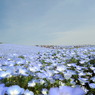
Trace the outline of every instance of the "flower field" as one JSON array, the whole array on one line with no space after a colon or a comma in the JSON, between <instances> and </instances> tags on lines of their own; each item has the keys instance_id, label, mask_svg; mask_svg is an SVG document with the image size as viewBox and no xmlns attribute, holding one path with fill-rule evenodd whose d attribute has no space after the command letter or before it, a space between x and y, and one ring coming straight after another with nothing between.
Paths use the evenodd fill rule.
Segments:
<instances>
[{"instance_id":1,"label":"flower field","mask_svg":"<svg viewBox=\"0 0 95 95\"><path fill-rule=\"evenodd\" d=\"M61 49L52 49L40 47L33 46L35 47L29 47L9 45L0 45L0 95L95 95L95 46L75 47L65 47Z\"/></svg>"}]
</instances>

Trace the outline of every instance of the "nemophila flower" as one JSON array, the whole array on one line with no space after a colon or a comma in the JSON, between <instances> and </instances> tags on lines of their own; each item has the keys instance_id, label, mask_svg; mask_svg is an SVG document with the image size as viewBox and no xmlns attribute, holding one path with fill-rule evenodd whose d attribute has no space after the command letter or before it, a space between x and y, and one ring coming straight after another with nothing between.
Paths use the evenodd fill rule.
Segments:
<instances>
[{"instance_id":1,"label":"nemophila flower","mask_svg":"<svg viewBox=\"0 0 95 95\"><path fill-rule=\"evenodd\" d=\"M72 75L73 74L71 74L68 72L64 72L64 78L66 79L70 79Z\"/></svg>"},{"instance_id":2,"label":"nemophila flower","mask_svg":"<svg viewBox=\"0 0 95 95\"><path fill-rule=\"evenodd\" d=\"M51 77L49 78L48 79L51 84L55 83L55 79Z\"/></svg>"},{"instance_id":3,"label":"nemophila flower","mask_svg":"<svg viewBox=\"0 0 95 95\"><path fill-rule=\"evenodd\" d=\"M57 66L56 70L60 72L62 72L67 69L66 66L62 65L58 66Z\"/></svg>"},{"instance_id":4,"label":"nemophila flower","mask_svg":"<svg viewBox=\"0 0 95 95\"><path fill-rule=\"evenodd\" d=\"M3 78L7 77L7 76L9 73L5 71L0 71L0 77Z\"/></svg>"},{"instance_id":5,"label":"nemophila flower","mask_svg":"<svg viewBox=\"0 0 95 95\"><path fill-rule=\"evenodd\" d=\"M92 75L92 73L88 72L87 71L86 75Z\"/></svg>"},{"instance_id":6,"label":"nemophila flower","mask_svg":"<svg viewBox=\"0 0 95 95\"><path fill-rule=\"evenodd\" d=\"M16 72L15 66L7 66L7 67L6 71L10 73L11 74L15 74Z\"/></svg>"},{"instance_id":7,"label":"nemophila flower","mask_svg":"<svg viewBox=\"0 0 95 95\"><path fill-rule=\"evenodd\" d=\"M46 78L46 75L43 73L38 73L40 72L36 73L36 75L40 78Z\"/></svg>"},{"instance_id":8,"label":"nemophila flower","mask_svg":"<svg viewBox=\"0 0 95 95\"><path fill-rule=\"evenodd\" d=\"M90 69L94 71L95 69L95 67L91 66Z\"/></svg>"},{"instance_id":9,"label":"nemophila flower","mask_svg":"<svg viewBox=\"0 0 95 95\"><path fill-rule=\"evenodd\" d=\"M6 75L7 78L12 77L12 73L14 73L10 70L6 70L7 76Z\"/></svg>"},{"instance_id":10,"label":"nemophila flower","mask_svg":"<svg viewBox=\"0 0 95 95\"><path fill-rule=\"evenodd\" d=\"M76 66L76 70L81 70L83 68L80 66Z\"/></svg>"},{"instance_id":11,"label":"nemophila flower","mask_svg":"<svg viewBox=\"0 0 95 95\"><path fill-rule=\"evenodd\" d=\"M0 71L2 71L2 68L0 68Z\"/></svg>"},{"instance_id":12,"label":"nemophila flower","mask_svg":"<svg viewBox=\"0 0 95 95\"><path fill-rule=\"evenodd\" d=\"M64 83L60 81L59 82L60 86L65 86L65 83Z\"/></svg>"},{"instance_id":13,"label":"nemophila flower","mask_svg":"<svg viewBox=\"0 0 95 95\"><path fill-rule=\"evenodd\" d=\"M90 88L91 88L95 89L95 83L91 83L89 84Z\"/></svg>"},{"instance_id":14,"label":"nemophila flower","mask_svg":"<svg viewBox=\"0 0 95 95\"><path fill-rule=\"evenodd\" d=\"M86 89L86 87L82 86L83 91L86 93L90 90Z\"/></svg>"},{"instance_id":15,"label":"nemophila flower","mask_svg":"<svg viewBox=\"0 0 95 95\"><path fill-rule=\"evenodd\" d=\"M16 64L21 65L26 63L26 60L19 58L16 60Z\"/></svg>"},{"instance_id":16,"label":"nemophila flower","mask_svg":"<svg viewBox=\"0 0 95 95\"><path fill-rule=\"evenodd\" d=\"M58 74L59 72L57 70L53 70L53 73Z\"/></svg>"},{"instance_id":17,"label":"nemophila flower","mask_svg":"<svg viewBox=\"0 0 95 95\"><path fill-rule=\"evenodd\" d=\"M27 88L24 92L24 95L34 95L34 93L33 92L28 90Z\"/></svg>"},{"instance_id":18,"label":"nemophila flower","mask_svg":"<svg viewBox=\"0 0 95 95\"><path fill-rule=\"evenodd\" d=\"M88 82L88 79L87 78L83 78L79 77L78 79L82 85L83 85Z\"/></svg>"},{"instance_id":19,"label":"nemophila flower","mask_svg":"<svg viewBox=\"0 0 95 95\"><path fill-rule=\"evenodd\" d=\"M91 80L94 82L95 82L95 76L90 79Z\"/></svg>"},{"instance_id":20,"label":"nemophila flower","mask_svg":"<svg viewBox=\"0 0 95 95\"><path fill-rule=\"evenodd\" d=\"M31 81L29 82L28 83L28 87L33 87L37 84L36 83L35 81Z\"/></svg>"},{"instance_id":21,"label":"nemophila flower","mask_svg":"<svg viewBox=\"0 0 95 95\"><path fill-rule=\"evenodd\" d=\"M55 62L54 62L50 65L55 66L59 65Z\"/></svg>"},{"instance_id":22,"label":"nemophila flower","mask_svg":"<svg viewBox=\"0 0 95 95\"><path fill-rule=\"evenodd\" d=\"M49 91L49 95L85 95L85 92L79 87L74 88L67 86L61 86L58 88L51 88Z\"/></svg>"},{"instance_id":23,"label":"nemophila flower","mask_svg":"<svg viewBox=\"0 0 95 95\"><path fill-rule=\"evenodd\" d=\"M39 71L39 68L38 68L34 66L30 66L28 69L30 70L28 71L34 72Z\"/></svg>"},{"instance_id":24,"label":"nemophila flower","mask_svg":"<svg viewBox=\"0 0 95 95\"><path fill-rule=\"evenodd\" d=\"M86 74L82 71L81 71L77 74L80 76L85 76Z\"/></svg>"},{"instance_id":25,"label":"nemophila flower","mask_svg":"<svg viewBox=\"0 0 95 95\"><path fill-rule=\"evenodd\" d=\"M49 71L48 73L48 70L43 72L45 76L45 78L49 78L52 77L53 73Z\"/></svg>"},{"instance_id":26,"label":"nemophila flower","mask_svg":"<svg viewBox=\"0 0 95 95\"><path fill-rule=\"evenodd\" d=\"M48 94L48 90L45 88L43 88L41 92L42 92L43 95L47 95Z\"/></svg>"},{"instance_id":27,"label":"nemophila flower","mask_svg":"<svg viewBox=\"0 0 95 95\"><path fill-rule=\"evenodd\" d=\"M45 80L41 79L39 80L40 84L44 84L45 82Z\"/></svg>"},{"instance_id":28,"label":"nemophila flower","mask_svg":"<svg viewBox=\"0 0 95 95\"><path fill-rule=\"evenodd\" d=\"M79 60L80 64L84 64L86 61L85 60L81 60L80 62Z\"/></svg>"},{"instance_id":29,"label":"nemophila flower","mask_svg":"<svg viewBox=\"0 0 95 95\"><path fill-rule=\"evenodd\" d=\"M47 71L43 73L47 76L45 77L51 77L53 74L54 73L49 70L45 70Z\"/></svg>"},{"instance_id":30,"label":"nemophila flower","mask_svg":"<svg viewBox=\"0 0 95 95\"><path fill-rule=\"evenodd\" d=\"M5 93L7 89L7 87L5 87L5 84L0 84L0 95L5 95Z\"/></svg>"},{"instance_id":31,"label":"nemophila flower","mask_svg":"<svg viewBox=\"0 0 95 95\"><path fill-rule=\"evenodd\" d=\"M73 95L73 91L72 93L73 88L68 86L60 86L59 89L59 95Z\"/></svg>"},{"instance_id":32,"label":"nemophila flower","mask_svg":"<svg viewBox=\"0 0 95 95\"><path fill-rule=\"evenodd\" d=\"M76 63L71 63L66 65L70 67L71 66L76 67Z\"/></svg>"},{"instance_id":33,"label":"nemophila flower","mask_svg":"<svg viewBox=\"0 0 95 95\"><path fill-rule=\"evenodd\" d=\"M15 64L15 62L13 61L8 61L7 65L8 63L8 66L14 66Z\"/></svg>"},{"instance_id":34,"label":"nemophila flower","mask_svg":"<svg viewBox=\"0 0 95 95\"><path fill-rule=\"evenodd\" d=\"M8 88L6 94L11 95L22 95L24 93L24 89L19 87L18 85L14 85L9 87Z\"/></svg>"},{"instance_id":35,"label":"nemophila flower","mask_svg":"<svg viewBox=\"0 0 95 95\"><path fill-rule=\"evenodd\" d=\"M70 82L72 85L73 86L75 87L76 81L75 83L74 78L73 80L71 77Z\"/></svg>"},{"instance_id":36,"label":"nemophila flower","mask_svg":"<svg viewBox=\"0 0 95 95\"><path fill-rule=\"evenodd\" d=\"M39 62L36 62L39 64L36 64L40 67L43 65Z\"/></svg>"},{"instance_id":37,"label":"nemophila flower","mask_svg":"<svg viewBox=\"0 0 95 95\"><path fill-rule=\"evenodd\" d=\"M26 76L28 75L27 72L27 70L22 68L21 67L18 71L19 74Z\"/></svg>"},{"instance_id":38,"label":"nemophila flower","mask_svg":"<svg viewBox=\"0 0 95 95\"><path fill-rule=\"evenodd\" d=\"M83 89L79 87L75 87L74 89L73 87L73 94L71 95L85 95L85 93Z\"/></svg>"},{"instance_id":39,"label":"nemophila flower","mask_svg":"<svg viewBox=\"0 0 95 95\"><path fill-rule=\"evenodd\" d=\"M56 74L52 77L55 79L58 79L63 78L61 74Z\"/></svg>"},{"instance_id":40,"label":"nemophila flower","mask_svg":"<svg viewBox=\"0 0 95 95\"><path fill-rule=\"evenodd\" d=\"M49 93L49 95L60 95L59 92L59 88L57 87L53 88L50 88Z\"/></svg>"}]
</instances>

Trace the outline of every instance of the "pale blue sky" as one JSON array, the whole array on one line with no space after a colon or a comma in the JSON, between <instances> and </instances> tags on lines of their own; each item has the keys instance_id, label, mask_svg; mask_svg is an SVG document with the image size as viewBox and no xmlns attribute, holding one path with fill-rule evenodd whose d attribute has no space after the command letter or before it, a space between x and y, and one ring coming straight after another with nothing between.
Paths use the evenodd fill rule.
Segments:
<instances>
[{"instance_id":1,"label":"pale blue sky","mask_svg":"<svg viewBox=\"0 0 95 95\"><path fill-rule=\"evenodd\" d=\"M44 44L65 45L71 45L90 44L95 44L95 0L0 0L0 42L12 44L31 45Z\"/></svg>"}]
</instances>

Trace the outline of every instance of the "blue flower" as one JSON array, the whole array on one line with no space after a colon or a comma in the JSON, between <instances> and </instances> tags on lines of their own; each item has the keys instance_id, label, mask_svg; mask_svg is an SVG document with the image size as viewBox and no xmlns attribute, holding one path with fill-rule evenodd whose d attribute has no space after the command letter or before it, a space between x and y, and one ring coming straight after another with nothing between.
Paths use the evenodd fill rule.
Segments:
<instances>
[{"instance_id":1,"label":"blue flower","mask_svg":"<svg viewBox=\"0 0 95 95\"><path fill-rule=\"evenodd\" d=\"M9 95L19 95L23 94L24 90L25 89L21 88L17 85L15 85L8 87L6 94L7 93Z\"/></svg>"},{"instance_id":2,"label":"blue flower","mask_svg":"<svg viewBox=\"0 0 95 95\"><path fill-rule=\"evenodd\" d=\"M55 87L57 88L50 88L49 93L49 95L60 95L59 92L59 88Z\"/></svg>"},{"instance_id":3,"label":"blue flower","mask_svg":"<svg viewBox=\"0 0 95 95\"><path fill-rule=\"evenodd\" d=\"M47 95L48 90L45 88L42 89L42 94Z\"/></svg>"},{"instance_id":4,"label":"blue flower","mask_svg":"<svg viewBox=\"0 0 95 95\"><path fill-rule=\"evenodd\" d=\"M28 83L28 87L33 87L37 84L36 83L35 81L31 81L29 82Z\"/></svg>"},{"instance_id":5,"label":"blue flower","mask_svg":"<svg viewBox=\"0 0 95 95\"><path fill-rule=\"evenodd\" d=\"M5 91L7 90L7 87L5 87L5 84L0 84L0 95L5 95Z\"/></svg>"},{"instance_id":6,"label":"blue flower","mask_svg":"<svg viewBox=\"0 0 95 95\"><path fill-rule=\"evenodd\" d=\"M24 95L33 95L35 94L31 91L29 91L28 89L24 91Z\"/></svg>"},{"instance_id":7,"label":"blue flower","mask_svg":"<svg viewBox=\"0 0 95 95\"><path fill-rule=\"evenodd\" d=\"M7 78L5 77L9 74L5 71L0 71L0 78Z\"/></svg>"},{"instance_id":8,"label":"blue flower","mask_svg":"<svg viewBox=\"0 0 95 95\"><path fill-rule=\"evenodd\" d=\"M69 86L61 86L58 88L51 88L49 91L49 95L85 95L85 92L79 87L73 88Z\"/></svg>"},{"instance_id":9,"label":"blue flower","mask_svg":"<svg viewBox=\"0 0 95 95\"><path fill-rule=\"evenodd\" d=\"M77 88L73 88L73 95L85 95L85 94L84 90L79 87L75 87Z\"/></svg>"}]
</instances>

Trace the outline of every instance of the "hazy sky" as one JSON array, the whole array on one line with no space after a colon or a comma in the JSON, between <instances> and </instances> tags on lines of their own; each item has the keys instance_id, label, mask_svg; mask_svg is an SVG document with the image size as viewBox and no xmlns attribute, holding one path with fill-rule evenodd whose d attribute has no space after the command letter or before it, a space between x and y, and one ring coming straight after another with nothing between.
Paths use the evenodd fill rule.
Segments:
<instances>
[{"instance_id":1,"label":"hazy sky","mask_svg":"<svg viewBox=\"0 0 95 95\"><path fill-rule=\"evenodd\" d=\"M71 45L90 44L95 44L95 0L0 0L0 42L12 44L31 45L37 45L42 44L49 45L47 44L62 45Z\"/></svg>"}]
</instances>

